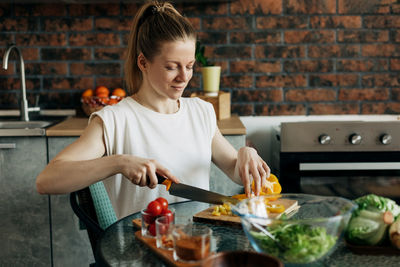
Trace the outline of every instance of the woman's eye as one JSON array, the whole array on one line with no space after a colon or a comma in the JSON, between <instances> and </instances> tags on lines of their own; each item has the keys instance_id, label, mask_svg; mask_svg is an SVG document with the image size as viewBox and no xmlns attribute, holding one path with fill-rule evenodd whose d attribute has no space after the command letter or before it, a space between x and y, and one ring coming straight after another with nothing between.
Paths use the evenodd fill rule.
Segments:
<instances>
[{"instance_id":1,"label":"woman's eye","mask_svg":"<svg viewBox=\"0 0 400 267\"><path fill-rule=\"evenodd\" d=\"M171 67L167 66L166 69L169 70L175 70L176 68L175 67Z\"/></svg>"},{"instance_id":2,"label":"woman's eye","mask_svg":"<svg viewBox=\"0 0 400 267\"><path fill-rule=\"evenodd\" d=\"M185 67L189 70L192 70L193 69L193 65Z\"/></svg>"}]
</instances>

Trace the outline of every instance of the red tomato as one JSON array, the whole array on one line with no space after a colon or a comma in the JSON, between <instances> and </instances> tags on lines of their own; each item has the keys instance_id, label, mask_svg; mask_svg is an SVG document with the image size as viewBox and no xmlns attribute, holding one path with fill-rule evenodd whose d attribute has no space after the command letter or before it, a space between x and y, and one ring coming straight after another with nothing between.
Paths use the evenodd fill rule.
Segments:
<instances>
[{"instance_id":1,"label":"red tomato","mask_svg":"<svg viewBox=\"0 0 400 267\"><path fill-rule=\"evenodd\" d=\"M155 222L154 222L150 224L148 228L149 233L153 236L156 236L156 229Z\"/></svg>"},{"instance_id":2,"label":"red tomato","mask_svg":"<svg viewBox=\"0 0 400 267\"><path fill-rule=\"evenodd\" d=\"M157 198L155 201L159 202L161 204L162 208L163 212L164 211L168 210L168 202L165 198L161 197Z\"/></svg>"},{"instance_id":3,"label":"red tomato","mask_svg":"<svg viewBox=\"0 0 400 267\"><path fill-rule=\"evenodd\" d=\"M142 214L143 219L146 224L150 224L154 222L156 218L156 216L154 216L151 214L146 210L145 213Z\"/></svg>"},{"instance_id":4,"label":"red tomato","mask_svg":"<svg viewBox=\"0 0 400 267\"><path fill-rule=\"evenodd\" d=\"M147 212L154 216L156 216L160 215L162 211L162 207L160 203L156 201L152 201L148 204L147 208Z\"/></svg>"},{"instance_id":5,"label":"red tomato","mask_svg":"<svg viewBox=\"0 0 400 267\"><path fill-rule=\"evenodd\" d=\"M172 210L167 209L167 210L162 212L161 215L167 217L168 223L170 223L174 221L174 214L170 211Z\"/></svg>"}]
</instances>

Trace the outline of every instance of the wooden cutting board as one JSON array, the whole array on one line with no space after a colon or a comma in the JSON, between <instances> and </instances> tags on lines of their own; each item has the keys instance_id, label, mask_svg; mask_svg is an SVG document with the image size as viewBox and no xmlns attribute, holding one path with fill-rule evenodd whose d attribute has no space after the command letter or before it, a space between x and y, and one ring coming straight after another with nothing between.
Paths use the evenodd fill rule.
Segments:
<instances>
[{"instance_id":1,"label":"wooden cutting board","mask_svg":"<svg viewBox=\"0 0 400 267\"><path fill-rule=\"evenodd\" d=\"M215 206L211 206L211 207L204 210L198 213L193 216L193 221L198 222L210 223L220 225L227 225L237 227L241 227L241 223L239 217L235 215L224 215L216 216L212 215L213 210ZM288 214L296 210L300 207L296 200L286 199L278 199L274 201L270 201L271 204L281 204L285 207L285 211L282 213L269 213L269 218L276 218L284 214Z\"/></svg>"}]
</instances>

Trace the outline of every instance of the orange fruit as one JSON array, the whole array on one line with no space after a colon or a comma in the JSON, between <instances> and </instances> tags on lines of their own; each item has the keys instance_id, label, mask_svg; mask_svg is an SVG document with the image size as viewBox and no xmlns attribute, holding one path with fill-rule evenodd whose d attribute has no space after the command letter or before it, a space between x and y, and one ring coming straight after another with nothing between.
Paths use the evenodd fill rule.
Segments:
<instances>
[{"instance_id":1,"label":"orange fruit","mask_svg":"<svg viewBox=\"0 0 400 267\"><path fill-rule=\"evenodd\" d=\"M94 94L92 89L86 89L82 94L82 98L90 97L94 96L92 95Z\"/></svg>"},{"instance_id":2,"label":"orange fruit","mask_svg":"<svg viewBox=\"0 0 400 267\"><path fill-rule=\"evenodd\" d=\"M108 105L113 105L118 103L119 101L119 100L115 98L111 98L108 102Z\"/></svg>"},{"instance_id":3,"label":"orange fruit","mask_svg":"<svg viewBox=\"0 0 400 267\"><path fill-rule=\"evenodd\" d=\"M122 88L117 88L113 90L112 95L120 97L125 97L126 95L125 89L124 91Z\"/></svg>"},{"instance_id":4,"label":"orange fruit","mask_svg":"<svg viewBox=\"0 0 400 267\"><path fill-rule=\"evenodd\" d=\"M95 95L97 96L95 97L102 98L108 98L108 94L106 93L100 93Z\"/></svg>"},{"instance_id":5,"label":"orange fruit","mask_svg":"<svg viewBox=\"0 0 400 267\"><path fill-rule=\"evenodd\" d=\"M100 97L100 95L106 95L108 97L110 93L109 89L107 87L103 86L100 86L96 87L95 91L95 95Z\"/></svg>"}]
</instances>

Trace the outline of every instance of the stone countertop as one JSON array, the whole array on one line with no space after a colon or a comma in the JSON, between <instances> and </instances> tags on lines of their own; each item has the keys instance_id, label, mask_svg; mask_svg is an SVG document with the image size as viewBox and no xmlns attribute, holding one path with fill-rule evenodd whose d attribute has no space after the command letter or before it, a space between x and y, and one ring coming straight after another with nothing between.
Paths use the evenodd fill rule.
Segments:
<instances>
[{"instance_id":1,"label":"stone countertop","mask_svg":"<svg viewBox=\"0 0 400 267\"><path fill-rule=\"evenodd\" d=\"M88 123L88 117L71 117L57 124L46 129L46 136L79 136L82 134ZM233 115L229 118L217 121L218 126L220 130L223 135L246 135L246 129L238 116Z\"/></svg>"}]
</instances>

